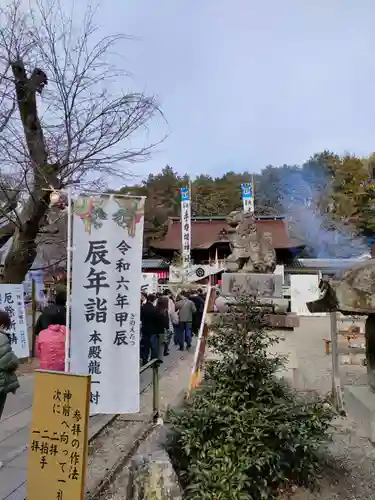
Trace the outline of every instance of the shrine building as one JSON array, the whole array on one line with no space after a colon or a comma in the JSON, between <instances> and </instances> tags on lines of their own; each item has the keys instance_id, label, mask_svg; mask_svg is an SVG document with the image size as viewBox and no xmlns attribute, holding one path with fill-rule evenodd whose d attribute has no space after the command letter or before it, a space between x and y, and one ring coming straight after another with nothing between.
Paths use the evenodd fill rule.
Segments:
<instances>
[{"instance_id":1,"label":"shrine building","mask_svg":"<svg viewBox=\"0 0 375 500\"><path fill-rule=\"evenodd\" d=\"M191 263L202 265L213 264L217 258L219 262L224 260L230 254L229 227L226 221L226 217L218 216L210 217L191 217ZM303 242L290 235L287 222L284 217L269 217L264 216L256 218L255 222L260 233L269 240L276 252L277 263L286 265L299 255L305 246ZM167 222L168 228L163 240L155 240L150 243L150 250L154 253L154 258L150 259L157 267L151 269L148 265L148 259L143 259L143 271L156 272L167 280L167 270L169 263L173 262L174 258L181 253L181 221L179 217L170 217Z\"/></svg>"}]
</instances>

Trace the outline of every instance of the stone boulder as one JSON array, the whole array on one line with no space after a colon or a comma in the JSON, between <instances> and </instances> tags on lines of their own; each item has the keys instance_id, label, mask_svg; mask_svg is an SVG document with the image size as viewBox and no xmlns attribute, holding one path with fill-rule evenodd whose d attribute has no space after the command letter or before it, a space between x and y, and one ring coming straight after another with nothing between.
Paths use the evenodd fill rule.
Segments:
<instances>
[{"instance_id":1,"label":"stone boulder","mask_svg":"<svg viewBox=\"0 0 375 500\"><path fill-rule=\"evenodd\" d=\"M158 450L145 455L139 455L133 458L130 468L127 500L182 500L183 496L179 481L168 454L165 450Z\"/></svg>"}]
</instances>

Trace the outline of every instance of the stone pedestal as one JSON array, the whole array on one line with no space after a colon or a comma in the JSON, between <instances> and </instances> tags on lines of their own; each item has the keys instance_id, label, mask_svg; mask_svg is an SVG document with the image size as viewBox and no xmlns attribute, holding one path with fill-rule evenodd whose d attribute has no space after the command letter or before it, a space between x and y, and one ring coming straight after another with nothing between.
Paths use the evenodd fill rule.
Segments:
<instances>
[{"instance_id":1,"label":"stone pedestal","mask_svg":"<svg viewBox=\"0 0 375 500\"><path fill-rule=\"evenodd\" d=\"M145 455L139 455L134 458L131 463L128 486L127 497L128 500L182 500L182 493L177 476L174 470L170 459L167 453L163 450L158 450Z\"/></svg>"},{"instance_id":2,"label":"stone pedestal","mask_svg":"<svg viewBox=\"0 0 375 500\"><path fill-rule=\"evenodd\" d=\"M257 298L282 298L282 275L255 273L239 273L223 273L222 278L222 294L225 296L229 296L252 295Z\"/></svg>"},{"instance_id":3,"label":"stone pedestal","mask_svg":"<svg viewBox=\"0 0 375 500\"><path fill-rule=\"evenodd\" d=\"M216 304L218 312L224 313L228 311L228 304L236 302L236 297L243 295L250 295L254 297L257 303L266 307L270 306L269 314L267 316L268 325L272 328L284 328L293 329L299 326L299 317L293 314L287 313L289 301L283 298L283 292L282 288L283 276L269 273L242 273L244 272L233 273L227 272L222 274L222 296L217 299Z\"/></svg>"},{"instance_id":4,"label":"stone pedestal","mask_svg":"<svg viewBox=\"0 0 375 500\"><path fill-rule=\"evenodd\" d=\"M300 325L298 316L287 312L289 304L289 301L283 298L283 292L282 288L283 276L269 273L233 273L227 272L222 274L222 296L217 299L216 306L219 313L223 313L228 312L228 306L232 303L236 303L237 297L243 295L252 295L260 306L265 306L269 312L266 317L268 326L272 328L281 328L294 329Z\"/></svg>"},{"instance_id":5,"label":"stone pedestal","mask_svg":"<svg viewBox=\"0 0 375 500\"><path fill-rule=\"evenodd\" d=\"M375 393L367 386L346 386L344 389L344 401L346 410L351 418L353 418L364 431L369 440L373 443L375 443Z\"/></svg>"}]
</instances>

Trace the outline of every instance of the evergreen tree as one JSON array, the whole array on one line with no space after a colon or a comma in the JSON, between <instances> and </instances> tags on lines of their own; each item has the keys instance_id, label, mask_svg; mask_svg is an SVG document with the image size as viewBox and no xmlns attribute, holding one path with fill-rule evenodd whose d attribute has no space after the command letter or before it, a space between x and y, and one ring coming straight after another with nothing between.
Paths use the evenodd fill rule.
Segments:
<instances>
[{"instance_id":1,"label":"evergreen tree","mask_svg":"<svg viewBox=\"0 0 375 500\"><path fill-rule=\"evenodd\" d=\"M329 427L333 415L332 406L320 398L305 399L290 389L282 379L277 378L275 374L285 361L283 357L270 354L270 348L278 339L264 328L264 308L259 308L252 299L244 297L213 325L209 343L211 348L219 358L206 364L204 385L194 393L192 398L182 410L172 415L174 430L171 440L171 452L184 479L187 495L190 500L215 500L276 499L280 488L289 488L292 484L313 485L320 462L319 452L329 436Z\"/></svg>"}]
</instances>

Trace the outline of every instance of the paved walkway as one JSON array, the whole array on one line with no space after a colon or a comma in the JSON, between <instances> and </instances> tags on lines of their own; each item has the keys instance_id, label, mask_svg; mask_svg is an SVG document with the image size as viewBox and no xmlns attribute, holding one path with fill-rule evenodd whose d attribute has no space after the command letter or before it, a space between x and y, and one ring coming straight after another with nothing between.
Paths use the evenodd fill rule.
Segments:
<instances>
[{"instance_id":1,"label":"paved walkway","mask_svg":"<svg viewBox=\"0 0 375 500\"><path fill-rule=\"evenodd\" d=\"M5 409L0 425L0 460L2 464L0 468L0 500L24 500L26 496L26 483L28 448L33 394L34 378L31 373L20 377L20 388L14 396L10 395L6 402ZM111 415L94 415L90 419L89 438L111 419ZM177 350L171 345L171 355L165 358L162 367L166 370L173 366L181 357L184 353ZM141 375L141 391L150 385L152 378L152 371L148 370Z\"/></svg>"}]
</instances>

